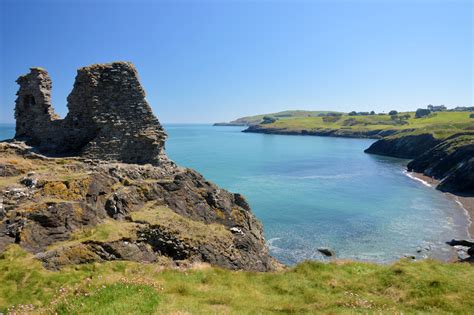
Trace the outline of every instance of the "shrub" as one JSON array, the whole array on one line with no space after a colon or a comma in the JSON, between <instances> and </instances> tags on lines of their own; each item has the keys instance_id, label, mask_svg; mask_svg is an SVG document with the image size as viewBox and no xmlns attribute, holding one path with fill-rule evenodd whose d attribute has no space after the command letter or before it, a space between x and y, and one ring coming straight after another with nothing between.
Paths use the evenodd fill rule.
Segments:
<instances>
[{"instance_id":1,"label":"shrub","mask_svg":"<svg viewBox=\"0 0 474 315\"><path fill-rule=\"evenodd\" d=\"M264 116L263 119L262 124L269 124L273 123L277 121L277 118L276 118L269 116Z\"/></svg>"},{"instance_id":2,"label":"shrub","mask_svg":"<svg viewBox=\"0 0 474 315\"><path fill-rule=\"evenodd\" d=\"M417 110L415 114L415 118L419 118L424 117L430 114L432 112L428 109L424 109L421 108L417 109Z\"/></svg>"},{"instance_id":3,"label":"shrub","mask_svg":"<svg viewBox=\"0 0 474 315\"><path fill-rule=\"evenodd\" d=\"M353 126L359 124L359 122L354 118L351 118L344 120L342 124L344 126Z\"/></svg>"},{"instance_id":4,"label":"shrub","mask_svg":"<svg viewBox=\"0 0 474 315\"><path fill-rule=\"evenodd\" d=\"M395 110L391 110L388 114L391 116L397 115L399 113Z\"/></svg>"},{"instance_id":5,"label":"shrub","mask_svg":"<svg viewBox=\"0 0 474 315\"><path fill-rule=\"evenodd\" d=\"M326 116L322 118L323 122L329 123L333 123L339 120L340 118L340 116Z\"/></svg>"}]
</instances>

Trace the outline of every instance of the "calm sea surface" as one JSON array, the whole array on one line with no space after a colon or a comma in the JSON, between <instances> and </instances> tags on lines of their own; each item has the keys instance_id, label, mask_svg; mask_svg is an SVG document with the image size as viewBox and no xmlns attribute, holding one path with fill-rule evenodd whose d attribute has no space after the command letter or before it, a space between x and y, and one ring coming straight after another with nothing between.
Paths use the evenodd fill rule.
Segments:
<instances>
[{"instance_id":1,"label":"calm sea surface","mask_svg":"<svg viewBox=\"0 0 474 315\"><path fill-rule=\"evenodd\" d=\"M409 254L423 255L447 258L452 253L444 242L453 238L467 238L467 227L465 215L456 203L434 189L410 178L404 174L405 160L369 155L363 152L374 140L319 137L252 134L241 133L242 127L215 127L208 125L181 125L173 124L164 126L170 137L166 144L168 155L180 165L194 168L225 189L245 195L257 217L263 222L266 237L272 254L281 261L291 264L307 259L324 259L317 251L317 247L331 247L342 258L387 262ZM0 139L12 137L15 129L10 125L0 125Z\"/></svg>"}]
</instances>

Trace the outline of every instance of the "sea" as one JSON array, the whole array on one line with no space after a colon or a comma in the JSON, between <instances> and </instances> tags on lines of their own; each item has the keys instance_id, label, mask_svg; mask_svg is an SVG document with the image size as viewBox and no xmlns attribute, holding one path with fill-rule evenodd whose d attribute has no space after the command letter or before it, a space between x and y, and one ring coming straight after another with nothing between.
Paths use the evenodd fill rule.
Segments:
<instances>
[{"instance_id":1,"label":"sea","mask_svg":"<svg viewBox=\"0 0 474 315\"><path fill-rule=\"evenodd\" d=\"M169 157L181 165L195 169L222 188L243 194L257 217L263 224L265 235L271 254L284 263L291 265L306 260L330 260L317 250L323 247L333 249L337 258L384 263L388 263L404 257L414 257L418 259L429 257L449 261L453 256L453 251L445 242L454 238L468 238L468 221L462 208L454 201L428 184L415 180L406 173L406 160L367 154L363 152L375 140L328 137L255 134L241 132L245 127L214 126L205 124L164 124L168 136L166 150ZM11 138L14 134L14 125L4 124L0 126L0 139Z\"/></svg>"}]
</instances>

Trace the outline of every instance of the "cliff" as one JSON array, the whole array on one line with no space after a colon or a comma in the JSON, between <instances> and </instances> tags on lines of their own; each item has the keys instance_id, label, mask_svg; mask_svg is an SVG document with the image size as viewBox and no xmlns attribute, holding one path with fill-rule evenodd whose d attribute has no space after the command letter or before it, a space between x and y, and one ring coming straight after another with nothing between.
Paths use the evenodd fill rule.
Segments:
<instances>
[{"instance_id":1,"label":"cliff","mask_svg":"<svg viewBox=\"0 0 474 315\"><path fill-rule=\"evenodd\" d=\"M408 164L408 170L422 173L425 175L441 180L437 188L443 191L456 193L462 195L474 196L474 134L459 133L447 138L437 145L418 156Z\"/></svg>"},{"instance_id":2,"label":"cliff","mask_svg":"<svg viewBox=\"0 0 474 315\"><path fill-rule=\"evenodd\" d=\"M441 142L441 140L434 138L432 134L406 135L405 137L402 133L394 136L381 139L375 142L363 152L374 154L384 155L401 158L410 159L418 157L431 149Z\"/></svg>"},{"instance_id":3,"label":"cliff","mask_svg":"<svg viewBox=\"0 0 474 315\"><path fill-rule=\"evenodd\" d=\"M180 167L168 159L164 151L165 133L146 101L134 67L129 63L120 62L103 65L94 65L79 69L74 88L68 99L69 114L62 120L55 115L50 102L51 82L45 70L34 67L30 73L17 79L20 86L15 112L17 120L16 135L13 141L0 143L0 189L2 201L0 209L0 254L10 245L17 244L32 254L48 268L57 269L65 265L116 260L182 265L203 262L226 268L259 271L272 270L280 266L269 254L263 237L262 226L254 216L243 196L225 191L208 181L195 171Z\"/></svg>"},{"instance_id":4,"label":"cliff","mask_svg":"<svg viewBox=\"0 0 474 315\"><path fill-rule=\"evenodd\" d=\"M443 139L435 139L432 134L408 135L399 134L393 137L384 138L372 144L365 152L370 153L405 158L414 159L407 166L408 171L417 172L441 181L437 187L439 190L465 196L474 196L474 134L470 133L458 133Z\"/></svg>"}]
</instances>

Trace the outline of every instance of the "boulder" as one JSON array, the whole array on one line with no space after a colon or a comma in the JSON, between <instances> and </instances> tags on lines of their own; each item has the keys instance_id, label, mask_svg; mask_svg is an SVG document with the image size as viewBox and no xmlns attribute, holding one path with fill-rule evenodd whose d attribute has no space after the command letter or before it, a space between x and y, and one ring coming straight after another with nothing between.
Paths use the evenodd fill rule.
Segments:
<instances>
[{"instance_id":1,"label":"boulder","mask_svg":"<svg viewBox=\"0 0 474 315\"><path fill-rule=\"evenodd\" d=\"M334 257L336 255L335 251L332 250L332 249L325 247L321 247L317 248L318 251L319 252L325 256L328 257Z\"/></svg>"}]
</instances>

